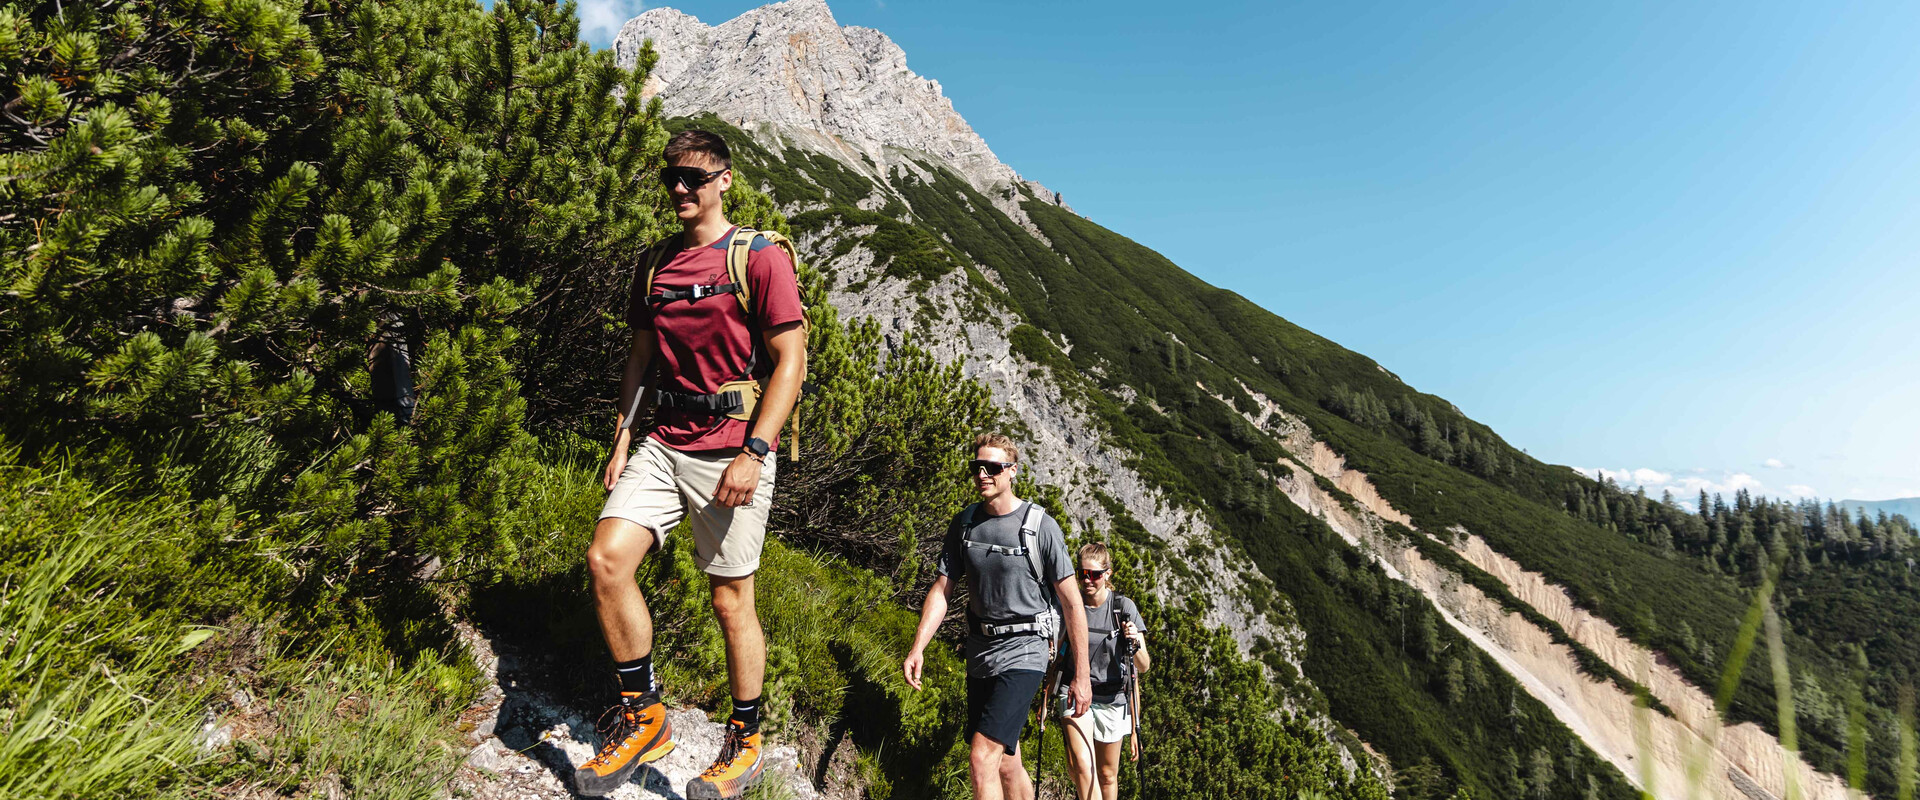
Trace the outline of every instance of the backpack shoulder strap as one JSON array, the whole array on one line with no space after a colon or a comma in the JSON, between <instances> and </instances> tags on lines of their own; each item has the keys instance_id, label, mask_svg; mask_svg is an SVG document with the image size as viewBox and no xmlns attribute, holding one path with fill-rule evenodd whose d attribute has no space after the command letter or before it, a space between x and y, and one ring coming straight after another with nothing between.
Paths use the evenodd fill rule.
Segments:
<instances>
[{"instance_id":1,"label":"backpack shoulder strap","mask_svg":"<svg viewBox=\"0 0 1920 800\"><path fill-rule=\"evenodd\" d=\"M967 505L963 510L961 515L962 535L971 529L975 523L981 505L980 501Z\"/></svg>"},{"instance_id":2,"label":"backpack shoulder strap","mask_svg":"<svg viewBox=\"0 0 1920 800\"><path fill-rule=\"evenodd\" d=\"M1109 603L1108 618L1109 627L1117 632L1119 616L1126 606L1132 604L1130 598L1115 592L1110 599ZM1129 616L1136 617L1136 624L1143 624L1137 620L1137 613Z\"/></svg>"},{"instance_id":3,"label":"backpack shoulder strap","mask_svg":"<svg viewBox=\"0 0 1920 800\"><path fill-rule=\"evenodd\" d=\"M750 286L748 279L748 263L755 238L777 236L777 234L768 234L743 226L736 229L726 248L726 260L729 280L735 287L734 294L742 309L751 319Z\"/></svg>"},{"instance_id":4,"label":"backpack shoulder strap","mask_svg":"<svg viewBox=\"0 0 1920 800\"><path fill-rule=\"evenodd\" d=\"M751 254L759 249L753 246L756 239L765 240L769 246L775 246L783 250L797 271L801 262L796 247L789 238L775 231L761 231L742 227L736 230L727 247L727 267L730 282L737 287L734 293L743 310L750 316L752 312L750 301L751 288L748 278L748 267Z\"/></svg>"},{"instance_id":5,"label":"backpack shoulder strap","mask_svg":"<svg viewBox=\"0 0 1920 800\"><path fill-rule=\"evenodd\" d=\"M1025 548L1027 561L1034 578L1041 586L1045 597L1051 602L1053 598L1052 587L1048 585L1040 559L1040 549L1038 539L1040 526L1046 515L1045 509L1029 500L1020 529L1021 543Z\"/></svg>"},{"instance_id":6,"label":"backpack shoulder strap","mask_svg":"<svg viewBox=\"0 0 1920 800\"><path fill-rule=\"evenodd\" d=\"M671 236L658 242L642 254L644 265L642 272L642 278L644 282L641 295L643 299L648 297L652 294L651 290L659 268L668 260L673 250L672 245L675 238Z\"/></svg>"}]
</instances>

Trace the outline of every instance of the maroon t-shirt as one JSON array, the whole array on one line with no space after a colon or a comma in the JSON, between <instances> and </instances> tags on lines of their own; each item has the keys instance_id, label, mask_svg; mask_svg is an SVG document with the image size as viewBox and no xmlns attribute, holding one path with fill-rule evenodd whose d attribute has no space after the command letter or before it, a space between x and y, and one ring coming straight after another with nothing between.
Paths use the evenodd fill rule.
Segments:
<instances>
[{"instance_id":1,"label":"maroon t-shirt","mask_svg":"<svg viewBox=\"0 0 1920 800\"><path fill-rule=\"evenodd\" d=\"M794 265L783 249L757 237L748 259L747 277L752 320L744 314L737 294L719 294L693 301L676 300L654 305L642 301L646 276L637 272L630 293L627 321L636 331L651 330L656 343L655 386L686 393L711 394L726 382L770 375L774 364L763 343L764 330L804 319ZM672 449L688 452L742 447L750 432L750 421L659 408L652 437ZM726 264L726 246L735 229L706 246L679 250L656 272L652 291L683 290L693 285L718 285L731 283ZM642 253L639 269L644 270L656 251ZM677 236L662 246L678 247Z\"/></svg>"}]
</instances>

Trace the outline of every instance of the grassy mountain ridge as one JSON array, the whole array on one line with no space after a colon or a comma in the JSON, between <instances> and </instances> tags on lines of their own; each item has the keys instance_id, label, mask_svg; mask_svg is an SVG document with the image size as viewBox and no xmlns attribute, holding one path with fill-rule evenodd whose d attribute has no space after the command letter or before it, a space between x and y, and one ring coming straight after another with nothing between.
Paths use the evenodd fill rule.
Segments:
<instances>
[{"instance_id":1,"label":"grassy mountain ridge","mask_svg":"<svg viewBox=\"0 0 1920 800\"><path fill-rule=\"evenodd\" d=\"M986 270L996 280L974 282L981 295L1014 310L1020 323L1008 333L1012 347L1033 362L1047 366L1099 415L1109 439L1130 453L1130 465L1177 501L1200 508L1249 547L1289 511L1261 501L1264 468L1284 451L1239 416L1259 406L1251 391L1303 420L1354 468L1368 472L1382 496L1430 533L1460 529L1482 536L1499 551L1568 590L1577 604L1607 619L1631 640L1666 654L1696 686L1714 686L1723 667L1712 655L1727 652L1754 582L1674 558L1651 540L1574 514L1570 497L1607 488L1566 468L1533 459L1443 399L1414 390L1370 359L1311 333L1225 289L1210 286L1151 250L1052 204L1029 198L1019 205L1044 242L962 179L931 161L915 161L915 169L891 168L884 186L857 175L834 190L822 188L849 169L791 149L780 155L760 148L750 156L775 198L811 203L801 227L839 223L920 227L945 246L927 272L892 271L896 277L941 275L952 261ZM1783 637L1793 665L1819 685L1844 688L1857 680L1852 663L1831 648L1818 617L1798 612ZM1775 689L1766 670L1749 670L1735 693L1728 717L1778 731ZM1912 664L1877 664L1865 714L1890 731L1897 685ZM1816 765L1837 773L1845 769L1847 743L1838 728L1801 733L1801 746ZM1796 596L1814 592L1816 608L1873 597L1813 580L1794 586ZM1874 789L1891 792L1894 754L1891 736L1873 740ZM876 257L901 261L897 243L868 241ZM888 213L855 212L849 203L867 198ZM1253 514L1237 526L1234 514Z\"/></svg>"},{"instance_id":2,"label":"grassy mountain ridge","mask_svg":"<svg viewBox=\"0 0 1920 800\"><path fill-rule=\"evenodd\" d=\"M1428 532L1460 527L1485 537L1496 549L1569 590L1577 602L1612 622L1635 641L1668 654L1698 686L1714 686L1721 664L1704 662L1686 647L1684 630L1713 641L1724 653L1748 599L1749 584L1669 558L1653 546L1565 513L1566 494L1599 486L1568 468L1537 462L1443 400L1410 388L1372 361L1304 330L1230 292L1209 286L1148 249L1057 207L1030 201L1022 205L1072 268L1032 267L1052 293L1045 297L1021 293L1022 281L1006 280L1015 301L1040 313L1033 324L1052 327L1076 345L1071 357L1076 367L1107 366L1109 379L1183 393L1188 376L1247 411L1235 384L1245 384L1305 421L1354 468L1367 472L1382 495ZM1785 640L1795 664L1833 687L1853 682L1853 666L1823 643L1790 629ZM1750 670L1731 707L1731 717L1775 730L1778 720L1772 676ZM1836 773L1843 771L1845 743L1832 729L1801 739L1813 761ZM1145 343L1156 329L1170 331L1196 358L1157 359ZM1215 422L1221 440L1260 461L1265 445L1234 424ZM1890 738L1880 740L1877 790L1891 791L1894 755ZM1350 397L1370 395L1388 410L1384 420L1345 410ZM1881 693L1880 719L1890 722L1895 691ZM1913 663L1880 664L1890 682ZM1128 410L1137 423L1152 423L1136 404ZM1180 376L1180 386L1165 380L1169 373ZM1801 615L1802 624L1823 624Z\"/></svg>"},{"instance_id":3,"label":"grassy mountain ridge","mask_svg":"<svg viewBox=\"0 0 1920 800\"><path fill-rule=\"evenodd\" d=\"M1666 557L1658 548L1568 514L1563 504L1568 492L1600 488L1572 470L1531 459L1439 398L1418 392L1365 358L1300 329L1238 296L1208 286L1146 248L1055 207L1029 201L1024 207L1048 237L1097 288L1080 287L1073 303L1104 303L1107 313L1057 315L1063 335L1083 345L1072 352L1077 366L1114 362L1151 386L1154 363L1133 348L1118 352L1111 345L1123 306L1139 310L1143 294L1169 309L1159 314L1141 310L1139 317L1179 333L1181 343L1201 358L1179 363L1216 393L1236 398L1227 380L1242 382L1304 420L1352 467L1367 472L1380 494L1426 531L1447 531L1457 526L1482 536L1499 551L1569 590L1577 602L1607 619L1633 640L1669 655L1698 686L1715 686L1722 664L1701 661L1684 641L1697 634L1725 652L1751 591L1738 580ZM1795 665L1833 687L1853 683L1853 664L1802 630L1788 630L1785 640ZM1749 669L1731 707L1731 717L1777 730L1776 698L1770 674ZM1802 746L1816 763L1837 774L1844 770L1846 743L1835 728L1802 737ZM1895 756L1891 736L1878 740L1875 789L1892 792ZM1388 411L1385 418L1337 412L1348 397L1371 394ZM1261 443L1235 440L1236 426L1225 426L1221 439L1258 458ZM1879 719L1890 726L1895 691L1880 694ZM1905 664L1880 664L1890 683ZM1112 288L1112 280L1131 283L1145 292ZM1089 317L1109 330L1082 332ZM1071 280L1063 272L1049 286ZM1802 624L1823 624L1802 615Z\"/></svg>"}]
</instances>

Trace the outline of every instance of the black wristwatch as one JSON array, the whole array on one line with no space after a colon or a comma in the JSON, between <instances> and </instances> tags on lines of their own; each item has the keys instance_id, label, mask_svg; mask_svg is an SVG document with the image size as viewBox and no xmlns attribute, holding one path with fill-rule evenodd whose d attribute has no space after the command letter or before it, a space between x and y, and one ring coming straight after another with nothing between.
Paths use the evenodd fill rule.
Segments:
<instances>
[{"instance_id":1,"label":"black wristwatch","mask_svg":"<svg viewBox=\"0 0 1920 800\"><path fill-rule=\"evenodd\" d=\"M744 447L746 451L759 458L765 458L770 451L771 447L769 443L757 437L751 437L746 440Z\"/></svg>"}]
</instances>

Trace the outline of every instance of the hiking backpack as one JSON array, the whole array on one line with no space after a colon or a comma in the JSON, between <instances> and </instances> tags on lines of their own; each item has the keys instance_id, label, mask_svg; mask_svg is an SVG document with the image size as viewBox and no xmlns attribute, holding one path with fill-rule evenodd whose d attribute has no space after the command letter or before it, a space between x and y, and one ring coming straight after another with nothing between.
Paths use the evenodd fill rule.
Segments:
<instances>
[{"instance_id":1,"label":"hiking backpack","mask_svg":"<svg viewBox=\"0 0 1920 800\"><path fill-rule=\"evenodd\" d=\"M1040 559L1038 541L1040 524L1046 517L1046 511L1036 503L1028 502L1020 528L1020 545L1013 547L977 542L968 537L973 521L980 511L981 503L975 503L967 508L967 524L962 531L962 544L969 549L981 549L1010 556L1024 556L1032 577L1040 587L1047 609L1029 620L998 625L979 623L972 626L983 635L994 637L1023 633L1034 633L1047 640L1050 655L1057 650L1063 623L1057 595L1047 580Z\"/></svg>"},{"instance_id":2,"label":"hiking backpack","mask_svg":"<svg viewBox=\"0 0 1920 800\"><path fill-rule=\"evenodd\" d=\"M656 273L675 251L671 238L657 243L650 249L643 275L642 299L651 305L681 300L696 301L719 294L733 294L752 328L751 286L748 277L748 265L755 239L762 239L784 251L798 273L801 262L796 247L789 238L775 231L763 231L737 226L725 247L728 284L696 285L680 290L668 290L656 295L652 292ZM743 420L751 420L767 384L748 373L745 379L723 383L713 395L690 395L654 389L657 404L668 407L701 410ZM790 414L789 460L799 459L799 409L797 400ZM803 304L802 332L809 331ZM643 392L636 392L634 405L636 410ZM802 395L812 386L803 380ZM760 343L754 342L754 353L760 350Z\"/></svg>"}]
</instances>

